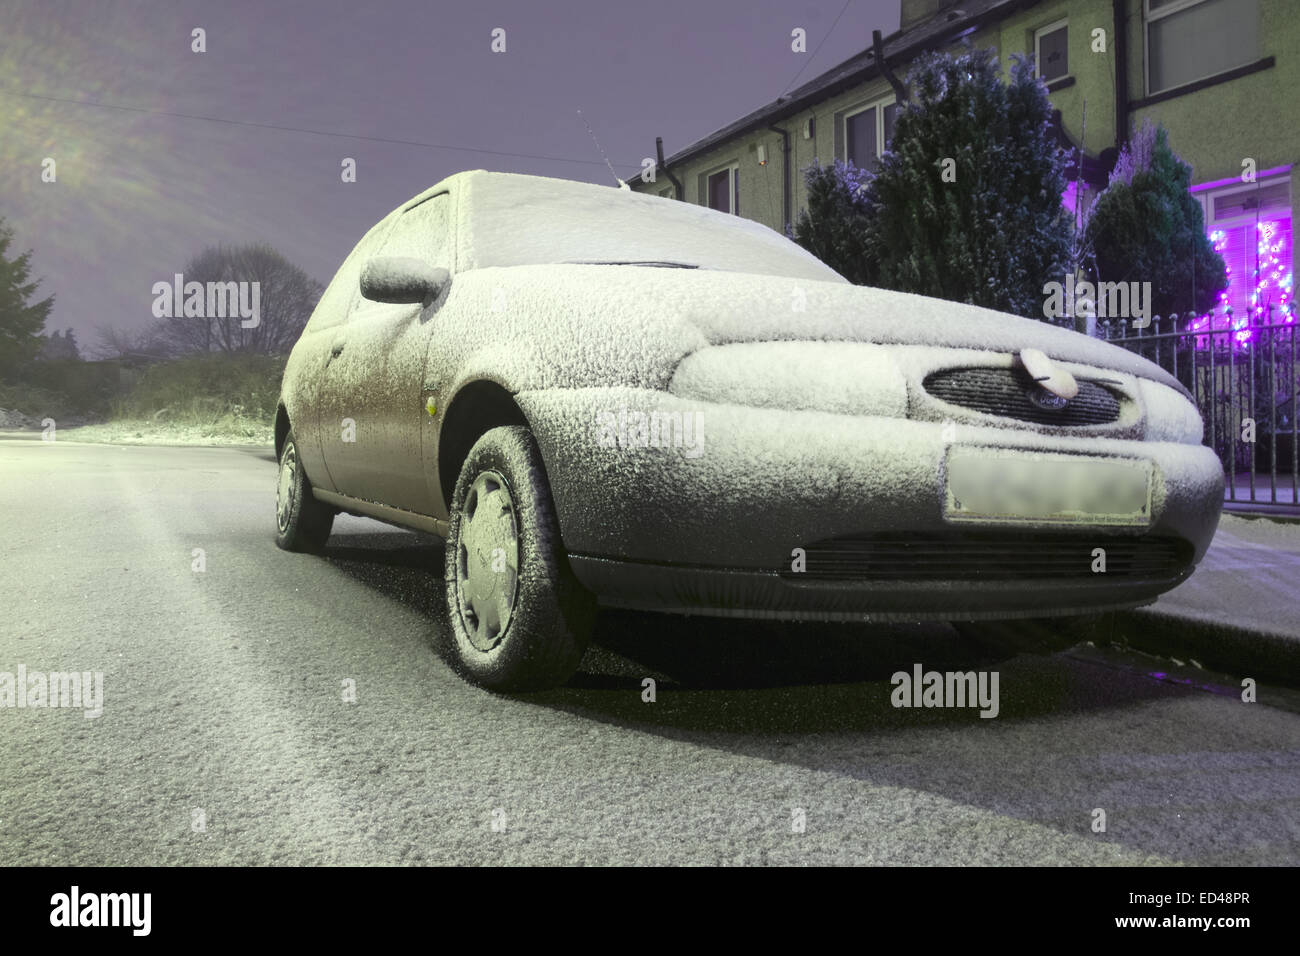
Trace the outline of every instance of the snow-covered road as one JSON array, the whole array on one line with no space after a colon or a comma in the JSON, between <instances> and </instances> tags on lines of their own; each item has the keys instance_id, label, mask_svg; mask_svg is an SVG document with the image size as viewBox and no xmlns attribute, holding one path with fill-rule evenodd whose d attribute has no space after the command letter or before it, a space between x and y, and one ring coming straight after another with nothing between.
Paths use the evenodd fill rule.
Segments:
<instances>
[{"instance_id":1,"label":"snow-covered road","mask_svg":"<svg viewBox=\"0 0 1300 956\"><path fill-rule=\"evenodd\" d=\"M129 447L3 440L0 459L0 864L671 863L1300 863L1300 711L1294 694L1243 704L1227 680L1200 673L1182 685L1178 669L1085 647L1054 656L983 657L944 625L890 628L760 624L607 612L580 674L560 691L511 699L491 695L461 682L434 653L432 632L441 626L441 542L359 519L340 517L325 558L278 552L272 540L276 468L259 449ZM993 720L970 709L894 708L891 675L919 663L927 669L998 672L1001 703ZM103 715L89 718L75 708L4 707L3 677L25 671L103 672ZM643 701L643 678L658 680L656 702Z\"/></svg>"}]
</instances>

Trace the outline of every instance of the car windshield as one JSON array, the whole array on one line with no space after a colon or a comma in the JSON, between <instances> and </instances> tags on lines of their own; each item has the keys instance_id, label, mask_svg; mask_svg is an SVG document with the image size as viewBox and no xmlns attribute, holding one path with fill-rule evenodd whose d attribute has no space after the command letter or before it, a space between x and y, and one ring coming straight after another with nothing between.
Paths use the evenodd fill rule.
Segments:
<instances>
[{"instance_id":1,"label":"car windshield","mask_svg":"<svg viewBox=\"0 0 1300 956\"><path fill-rule=\"evenodd\" d=\"M691 204L615 188L561 180L488 174L471 181L460 210L461 268L574 263L692 268L776 275L819 281L847 281L804 249L758 223Z\"/></svg>"}]
</instances>

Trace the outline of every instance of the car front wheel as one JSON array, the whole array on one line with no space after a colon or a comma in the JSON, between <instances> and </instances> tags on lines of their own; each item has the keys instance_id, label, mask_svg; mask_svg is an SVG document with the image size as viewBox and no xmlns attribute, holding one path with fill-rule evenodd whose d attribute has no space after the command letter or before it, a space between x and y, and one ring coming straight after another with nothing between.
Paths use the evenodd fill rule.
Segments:
<instances>
[{"instance_id":1,"label":"car front wheel","mask_svg":"<svg viewBox=\"0 0 1300 956\"><path fill-rule=\"evenodd\" d=\"M496 691L538 690L561 685L575 672L584 652L596 615L595 598L577 580L567 562L541 456L529 429L512 426L490 429L474 445L461 468L450 511L445 582L450 627L449 660L467 679Z\"/></svg>"}]
</instances>

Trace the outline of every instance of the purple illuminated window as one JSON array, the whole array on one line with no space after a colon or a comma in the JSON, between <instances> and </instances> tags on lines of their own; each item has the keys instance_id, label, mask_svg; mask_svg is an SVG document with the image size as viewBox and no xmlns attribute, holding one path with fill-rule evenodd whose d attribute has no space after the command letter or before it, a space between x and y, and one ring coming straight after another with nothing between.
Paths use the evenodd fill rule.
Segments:
<instances>
[{"instance_id":1,"label":"purple illuminated window","mask_svg":"<svg viewBox=\"0 0 1300 956\"><path fill-rule=\"evenodd\" d=\"M1239 347L1246 347L1255 336L1255 327L1267 325L1290 324L1295 323L1292 219L1289 213L1257 221L1209 228L1208 234L1215 249L1225 260L1229 283L1214 310L1193 320L1190 326L1192 331L1233 331L1232 340ZM1197 349L1208 349L1210 336L1197 336ZM1221 336L1216 343L1222 348L1223 340Z\"/></svg>"}]
</instances>

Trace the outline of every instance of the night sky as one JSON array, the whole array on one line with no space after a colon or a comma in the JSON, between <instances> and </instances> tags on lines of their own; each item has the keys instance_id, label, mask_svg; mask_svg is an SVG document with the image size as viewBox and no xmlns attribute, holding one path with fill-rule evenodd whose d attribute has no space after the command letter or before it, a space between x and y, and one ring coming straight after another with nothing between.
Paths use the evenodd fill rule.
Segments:
<instances>
[{"instance_id":1,"label":"night sky","mask_svg":"<svg viewBox=\"0 0 1300 956\"><path fill-rule=\"evenodd\" d=\"M0 214L17 234L11 252L31 248L41 293L57 296L46 330L74 328L86 353L98 324L134 328L150 323L153 282L169 279L205 246L265 240L324 283L367 228L404 200L457 170L482 168L609 183L614 182L577 112L580 108L620 176L631 179L660 136L670 154L785 92L797 75L800 83L870 45L871 29L897 30L898 0L725 0L665 0L652 4L569 2L430 3L425 0L221 0L0 0ZM357 160L357 183L344 184L339 177L344 156ZM808 54L789 50L794 27L808 30ZM207 53L191 52L191 29L205 28ZM57 162L57 183L40 181L45 156ZM496 26L506 30L506 52L489 49ZM308 130L436 145L422 146L312 133Z\"/></svg>"}]
</instances>

